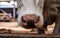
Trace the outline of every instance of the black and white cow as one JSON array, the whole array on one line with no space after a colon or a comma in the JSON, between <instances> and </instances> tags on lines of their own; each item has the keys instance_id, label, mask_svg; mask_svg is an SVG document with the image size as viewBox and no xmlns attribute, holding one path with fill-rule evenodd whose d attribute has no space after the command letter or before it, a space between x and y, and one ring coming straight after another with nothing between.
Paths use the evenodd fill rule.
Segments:
<instances>
[{"instance_id":1,"label":"black and white cow","mask_svg":"<svg viewBox=\"0 0 60 38\"><path fill-rule=\"evenodd\" d=\"M19 13L18 18L18 24L23 27L29 29L37 28L37 30L39 34L44 33L44 29L46 29L48 25L53 24L55 22L57 13L59 11L57 9L52 7L53 8L49 8L48 13L46 13L47 16L45 18L45 12L43 15L43 10L44 0L19 0L21 3L20 7L18 9ZM46 8L45 10L47 10Z\"/></svg>"}]
</instances>

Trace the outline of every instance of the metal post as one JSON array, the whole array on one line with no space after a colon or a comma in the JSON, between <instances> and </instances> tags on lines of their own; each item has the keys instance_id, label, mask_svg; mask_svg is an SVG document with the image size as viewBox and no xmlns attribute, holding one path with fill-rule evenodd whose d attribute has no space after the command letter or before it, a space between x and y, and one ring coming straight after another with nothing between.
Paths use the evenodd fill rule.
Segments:
<instances>
[{"instance_id":1,"label":"metal post","mask_svg":"<svg viewBox=\"0 0 60 38\"><path fill-rule=\"evenodd\" d=\"M15 0L13 0L14 2L13 7L14 5L13 12L13 17L15 20Z\"/></svg>"}]
</instances>

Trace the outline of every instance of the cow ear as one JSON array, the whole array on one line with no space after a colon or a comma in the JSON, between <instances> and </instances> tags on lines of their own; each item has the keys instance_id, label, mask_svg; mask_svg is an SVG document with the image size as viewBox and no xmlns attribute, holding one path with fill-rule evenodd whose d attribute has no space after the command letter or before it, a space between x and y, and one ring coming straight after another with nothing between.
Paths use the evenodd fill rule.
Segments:
<instances>
[{"instance_id":1,"label":"cow ear","mask_svg":"<svg viewBox=\"0 0 60 38\"><path fill-rule=\"evenodd\" d=\"M23 19L23 15L21 18L22 22L27 22Z\"/></svg>"}]
</instances>

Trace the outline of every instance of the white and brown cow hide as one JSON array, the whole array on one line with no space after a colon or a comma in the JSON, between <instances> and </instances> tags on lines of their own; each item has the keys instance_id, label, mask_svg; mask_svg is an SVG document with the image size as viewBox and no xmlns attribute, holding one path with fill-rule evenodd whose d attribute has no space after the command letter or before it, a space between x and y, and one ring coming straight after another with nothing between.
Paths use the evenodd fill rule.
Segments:
<instances>
[{"instance_id":1,"label":"white and brown cow hide","mask_svg":"<svg viewBox=\"0 0 60 38\"><path fill-rule=\"evenodd\" d=\"M37 27L39 27L42 26L44 24L44 20L43 20L43 13L42 12L43 12L43 5L44 5L44 0L18 0L19 3L18 3L18 11L19 11L18 22L19 25L22 25L22 21L21 21L22 16L28 15L29 16L29 13L31 15L31 14L35 14L36 16L39 16L40 19L40 26ZM20 7L19 6L20 5ZM19 1L20 1L20 2ZM20 3L21 2L21 3Z\"/></svg>"}]
</instances>

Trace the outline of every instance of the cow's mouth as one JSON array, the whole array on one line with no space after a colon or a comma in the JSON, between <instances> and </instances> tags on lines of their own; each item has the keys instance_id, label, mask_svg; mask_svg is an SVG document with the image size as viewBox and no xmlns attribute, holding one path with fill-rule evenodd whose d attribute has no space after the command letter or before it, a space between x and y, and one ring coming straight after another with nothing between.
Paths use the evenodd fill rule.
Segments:
<instances>
[{"instance_id":1,"label":"cow's mouth","mask_svg":"<svg viewBox=\"0 0 60 38\"><path fill-rule=\"evenodd\" d=\"M38 17L30 20L28 18L27 20L22 17L22 26L25 28L29 29L33 28L37 28L38 24L36 23L38 23L40 19L39 16Z\"/></svg>"}]
</instances>

